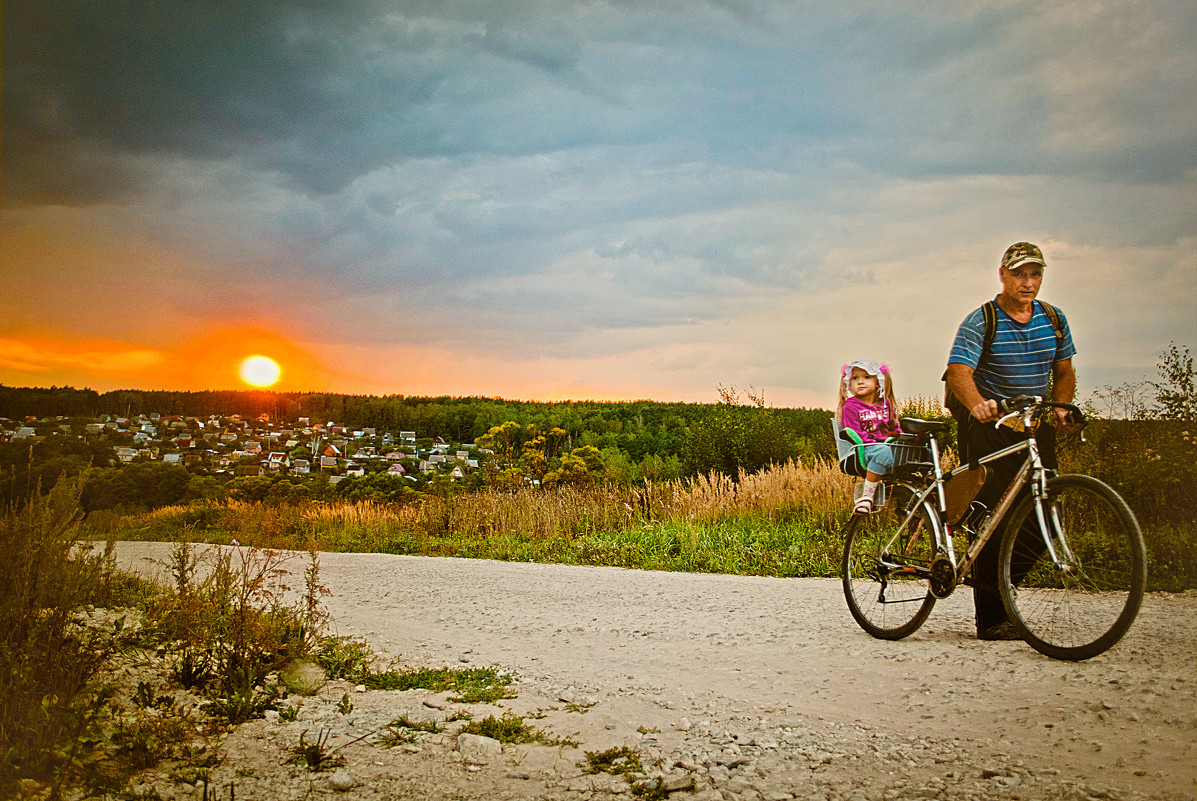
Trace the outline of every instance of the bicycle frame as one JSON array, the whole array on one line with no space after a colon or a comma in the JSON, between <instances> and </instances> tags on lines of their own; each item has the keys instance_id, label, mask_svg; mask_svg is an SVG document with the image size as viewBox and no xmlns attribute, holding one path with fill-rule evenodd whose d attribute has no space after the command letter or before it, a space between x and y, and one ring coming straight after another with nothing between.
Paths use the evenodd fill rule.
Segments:
<instances>
[{"instance_id":1,"label":"bicycle frame","mask_svg":"<svg viewBox=\"0 0 1197 801\"><path fill-rule=\"evenodd\" d=\"M1011 444L945 473L936 436L948 428L944 423L913 419L903 421L902 451L895 450L897 470L885 478L892 491L874 519L868 511L854 512L846 524L841 577L849 610L858 624L874 638L893 641L908 637L923 625L937 600L947 598L961 585L977 587L999 595L1007 622L1002 627L977 625L980 639L1009 639L1016 635L1047 657L1076 661L1088 659L1112 647L1129 629L1142 603L1147 584L1147 553L1135 514L1117 492L1100 480L1081 474L1060 474L1042 463L1050 455L1040 450L1031 421L1060 416L1064 433L1085 426L1084 412L1073 405L1033 396L1020 396L999 402L999 425L1022 420L1004 440ZM974 493L979 474L963 471L1000 461L1003 487L990 485L981 503L960 508ZM987 567L983 575L972 575L979 564Z\"/></svg>"},{"instance_id":2,"label":"bicycle frame","mask_svg":"<svg viewBox=\"0 0 1197 801\"><path fill-rule=\"evenodd\" d=\"M1030 482L1039 527L1052 562L1062 569L1067 568L1071 561L1061 562L1051 531L1063 532L1060 522L1052 510L1053 526L1049 526L1043 503L1046 492L1047 471L1042 464L1031 421L1036 406L1029 406L1020 411L1011 412L1000 419L996 425L1013 418L1021 418L1025 439L959 467L946 474L942 471L937 441L933 435L929 438L934 480L920 491L915 487L907 486L915 497L909 512L886 547L901 538L919 509L929 502L931 495L935 493L937 504L929 507L937 513L930 517L937 552L948 559L955 575L955 587L962 583L982 549L999 529L1023 488ZM967 549L963 561L957 561L952 529L945 521L947 508L944 490L945 479L965 471L978 464L987 464L1016 454L1026 450L1027 455L1020 469L1002 496L998 505ZM1061 537L1060 544L1067 560L1073 558L1066 543ZM915 573L929 579L931 570L919 567ZM889 568L909 570L909 565L887 564Z\"/></svg>"}]
</instances>

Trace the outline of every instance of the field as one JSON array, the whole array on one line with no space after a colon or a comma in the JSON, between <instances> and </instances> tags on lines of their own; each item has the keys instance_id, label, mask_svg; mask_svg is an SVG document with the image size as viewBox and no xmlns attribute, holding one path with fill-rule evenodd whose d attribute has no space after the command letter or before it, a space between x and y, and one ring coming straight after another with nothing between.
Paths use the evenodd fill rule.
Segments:
<instances>
[{"instance_id":1,"label":"field","mask_svg":"<svg viewBox=\"0 0 1197 801\"><path fill-rule=\"evenodd\" d=\"M283 504L236 502L166 507L133 516L102 516L92 523L91 536L96 539L175 541L181 539L218 544L239 543L263 548L464 557L512 561L615 566L642 569L794 577L836 577L842 545L838 534L848 515L853 480L825 460L776 466L736 481L716 473L637 487L600 485L531 488L425 495L410 503L346 502ZM1144 520L1149 556L1149 590L1178 591L1197 586L1193 527Z\"/></svg>"}]
</instances>

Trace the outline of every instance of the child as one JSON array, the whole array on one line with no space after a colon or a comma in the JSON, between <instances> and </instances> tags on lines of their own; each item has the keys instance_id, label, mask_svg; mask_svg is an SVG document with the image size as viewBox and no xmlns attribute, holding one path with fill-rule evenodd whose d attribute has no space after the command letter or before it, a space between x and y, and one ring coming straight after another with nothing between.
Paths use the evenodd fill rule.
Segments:
<instances>
[{"instance_id":1,"label":"child","mask_svg":"<svg viewBox=\"0 0 1197 801\"><path fill-rule=\"evenodd\" d=\"M862 358L843 366L839 398L836 414L842 428L853 429L865 444L866 475L862 493L853 510L860 515L871 512L877 487L881 477L893 469L894 457L891 447L883 442L888 438L902 434L897 420L898 406L894 395L891 376L887 365L870 358Z\"/></svg>"}]
</instances>

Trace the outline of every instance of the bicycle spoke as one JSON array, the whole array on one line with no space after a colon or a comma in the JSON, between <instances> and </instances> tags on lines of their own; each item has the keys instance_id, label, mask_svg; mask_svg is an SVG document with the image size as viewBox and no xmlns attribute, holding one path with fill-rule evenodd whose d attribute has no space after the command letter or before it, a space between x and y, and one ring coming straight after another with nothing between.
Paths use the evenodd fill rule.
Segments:
<instances>
[{"instance_id":1,"label":"bicycle spoke","mask_svg":"<svg viewBox=\"0 0 1197 801\"><path fill-rule=\"evenodd\" d=\"M895 487L886 506L870 515L854 515L847 528L842 574L845 596L853 616L866 631L876 637L896 640L914 632L927 617L934 603L925 580L918 575L917 568L926 568L934 552L932 528L922 513L914 518L910 527L902 528L904 517L913 495L910 489L900 486Z\"/></svg>"},{"instance_id":2,"label":"bicycle spoke","mask_svg":"<svg viewBox=\"0 0 1197 801\"><path fill-rule=\"evenodd\" d=\"M1042 537L1031 499L1026 499L1012 515L1003 544L1000 572L1004 598L1013 621L1025 630L1024 635L1032 646L1050 656L1065 659L1087 659L1109 648L1124 634L1136 615L1145 587L1145 552L1137 523L1122 499L1105 484L1086 476L1059 476L1048 483L1054 541L1053 545L1062 564L1052 562Z\"/></svg>"}]
</instances>

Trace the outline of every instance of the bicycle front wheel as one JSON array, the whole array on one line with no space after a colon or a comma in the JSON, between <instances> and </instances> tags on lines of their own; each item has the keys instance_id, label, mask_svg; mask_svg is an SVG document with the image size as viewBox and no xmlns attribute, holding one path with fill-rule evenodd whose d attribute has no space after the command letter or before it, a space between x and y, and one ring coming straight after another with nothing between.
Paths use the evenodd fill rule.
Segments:
<instances>
[{"instance_id":1,"label":"bicycle front wheel","mask_svg":"<svg viewBox=\"0 0 1197 801\"><path fill-rule=\"evenodd\" d=\"M880 639L897 640L910 635L920 627L931 611L935 602L925 572L935 554L934 529L939 517L924 502L902 527L915 500L913 490L901 485L894 485L886 506L868 515L854 514L845 529L845 546L842 564L842 583L848 606L855 620L869 634Z\"/></svg>"},{"instance_id":2,"label":"bicycle front wheel","mask_svg":"<svg viewBox=\"0 0 1197 801\"><path fill-rule=\"evenodd\" d=\"M1012 514L1002 543L999 567L999 585L1007 613L1028 644L1049 657L1075 661L1087 659L1106 651L1121 639L1134 620L1142 602L1146 581L1146 552L1139 525L1125 501L1105 483L1086 475L1064 475L1049 479L1043 507L1056 558L1054 562L1046 546L1033 498L1025 498Z\"/></svg>"}]
</instances>

